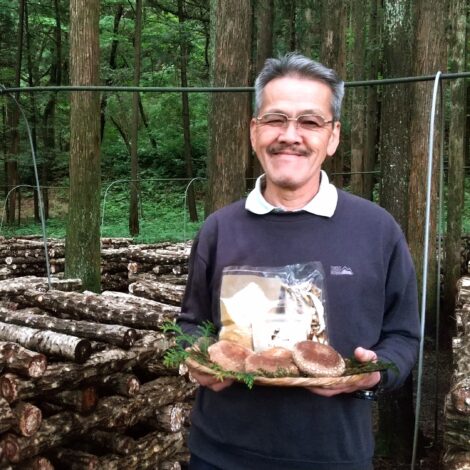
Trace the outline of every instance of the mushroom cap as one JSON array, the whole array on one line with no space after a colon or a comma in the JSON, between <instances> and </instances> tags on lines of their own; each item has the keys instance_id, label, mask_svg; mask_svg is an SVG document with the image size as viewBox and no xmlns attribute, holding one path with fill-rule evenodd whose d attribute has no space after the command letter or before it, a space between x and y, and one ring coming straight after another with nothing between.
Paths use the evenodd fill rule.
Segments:
<instances>
[{"instance_id":1,"label":"mushroom cap","mask_svg":"<svg viewBox=\"0 0 470 470\"><path fill-rule=\"evenodd\" d=\"M209 357L211 361L217 364L225 370L237 372L243 372L246 357L254 352L253 351L243 346L231 341L225 340L221 340L209 346L208 351Z\"/></svg>"},{"instance_id":2,"label":"mushroom cap","mask_svg":"<svg viewBox=\"0 0 470 470\"><path fill-rule=\"evenodd\" d=\"M284 372L288 376L299 376L300 373L298 368L293 361L292 352L285 348L279 347L274 347L263 351L251 354L245 359L245 371L251 373L257 373L262 376L264 372L272 374Z\"/></svg>"},{"instance_id":3,"label":"mushroom cap","mask_svg":"<svg viewBox=\"0 0 470 470\"><path fill-rule=\"evenodd\" d=\"M340 376L344 373L345 367L345 362L341 355L331 346L312 341L307 340L296 343L293 348L292 354L295 363L302 372L313 377L335 377Z\"/></svg>"}]
</instances>

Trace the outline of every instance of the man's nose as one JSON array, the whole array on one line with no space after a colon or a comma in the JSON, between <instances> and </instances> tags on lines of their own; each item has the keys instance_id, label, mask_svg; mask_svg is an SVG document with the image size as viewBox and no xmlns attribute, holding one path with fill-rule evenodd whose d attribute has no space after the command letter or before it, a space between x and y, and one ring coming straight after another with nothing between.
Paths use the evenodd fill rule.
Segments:
<instances>
[{"instance_id":1,"label":"man's nose","mask_svg":"<svg viewBox=\"0 0 470 470\"><path fill-rule=\"evenodd\" d=\"M285 127L283 127L282 131L280 134L278 139L281 141L288 142L299 142L302 140L300 135L299 133L299 129L297 126L297 121L291 120L286 123Z\"/></svg>"}]
</instances>

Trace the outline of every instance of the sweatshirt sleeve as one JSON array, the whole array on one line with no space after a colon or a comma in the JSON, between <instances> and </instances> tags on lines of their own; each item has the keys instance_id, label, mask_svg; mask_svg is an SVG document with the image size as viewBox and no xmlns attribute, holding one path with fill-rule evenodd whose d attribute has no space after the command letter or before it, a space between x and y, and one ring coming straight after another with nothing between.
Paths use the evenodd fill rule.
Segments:
<instances>
[{"instance_id":1,"label":"sweatshirt sleeve","mask_svg":"<svg viewBox=\"0 0 470 470\"><path fill-rule=\"evenodd\" d=\"M198 332L198 328L203 322L208 321L213 322L212 311L211 276L204 242L201 239L201 233L199 233L193 243L189 260L189 269L188 280L182 302L181 309L177 322L186 333L197 336Z\"/></svg>"},{"instance_id":2,"label":"sweatshirt sleeve","mask_svg":"<svg viewBox=\"0 0 470 470\"><path fill-rule=\"evenodd\" d=\"M405 239L402 235L394 248L388 264L383 322L381 335L378 344L373 348L381 360L394 363L397 367L398 372L388 371L382 387L386 390L392 390L402 385L416 362L419 346L420 330L416 275L410 253Z\"/></svg>"}]
</instances>

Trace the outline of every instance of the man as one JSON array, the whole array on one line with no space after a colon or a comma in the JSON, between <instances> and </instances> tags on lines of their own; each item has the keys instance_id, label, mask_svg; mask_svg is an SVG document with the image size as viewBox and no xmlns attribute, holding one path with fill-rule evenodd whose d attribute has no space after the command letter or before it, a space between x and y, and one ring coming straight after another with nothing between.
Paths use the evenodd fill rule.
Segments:
<instances>
[{"instance_id":1,"label":"man","mask_svg":"<svg viewBox=\"0 0 470 470\"><path fill-rule=\"evenodd\" d=\"M210 215L195 240L190 261L190 273L179 322L186 331L194 333L202 322L208 320L221 328L219 300L223 268L227 266L279 267L313 261L321 261L326 277L328 332L330 344L345 357L355 356L361 362L380 360L393 362L400 372L371 373L355 384L318 388L254 386L250 391L245 385L228 380L219 382L213 376L191 371L200 386L193 411L189 445L192 455L190 469L255 470L367 470L372 468L373 440L371 421L371 401L358 398L379 384L386 390L400 386L411 370L417 355L419 330L415 273L404 236L392 217L377 205L335 188L321 169L323 161L334 154L340 139L340 109L345 86L335 72L298 54L289 54L278 60L269 58L256 81L256 107L250 130L252 146L265 172L245 201L236 202Z\"/></svg>"}]
</instances>

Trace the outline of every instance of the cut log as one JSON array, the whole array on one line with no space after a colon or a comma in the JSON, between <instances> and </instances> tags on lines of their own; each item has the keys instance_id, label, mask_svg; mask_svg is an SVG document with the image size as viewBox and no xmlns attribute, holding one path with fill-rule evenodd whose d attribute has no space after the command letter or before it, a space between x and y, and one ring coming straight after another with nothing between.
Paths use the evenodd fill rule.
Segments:
<instances>
[{"instance_id":1,"label":"cut log","mask_svg":"<svg viewBox=\"0 0 470 470\"><path fill-rule=\"evenodd\" d=\"M79 413L83 414L91 412L96 406L98 401L98 395L95 386L87 386L79 389L69 390L65 390L61 392L47 396L46 400L52 403L67 409L70 409Z\"/></svg>"},{"instance_id":2,"label":"cut log","mask_svg":"<svg viewBox=\"0 0 470 470\"><path fill-rule=\"evenodd\" d=\"M82 338L92 339L127 348L131 347L137 338L137 334L134 329L118 325L104 325L86 321L61 319L53 317L38 309L25 309L13 311L0 307L0 321L7 323L31 327L43 330L46 329L60 333L72 333Z\"/></svg>"},{"instance_id":3,"label":"cut log","mask_svg":"<svg viewBox=\"0 0 470 470\"><path fill-rule=\"evenodd\" d=\"M70 363L54 363L49 365L44 375L35 381L26 380L14 374L3 374L0 378L0 396L4 397L10 403L19 400L25 400L55 389L73 388L88 379L111 374L134 366L156 357L160 357L172 344L164 334L150 334L138 340L130 350L126 351L119 349L109 349L92 355L84 364Z\"/></svg>"},{"instance_id":4,"label":"cut log","mask_svg":"<svg viewBox=\"0 0 470 470\"><path fill-rule=\"evenodd\" d=\"M174 306L142 297L138 297L128 293L117 292L111 291L103 291L101 295L103 297L112 298L114 301L124 305L138 307L158 312L169 313L178 314L180 310L179 307Z\"/></svg>"},{"instance_id":5,"label":"cut log","mask_svg":"<svg viewBox=\"0 0 470 470\"><path fill-rule=\"evenodd\" d=\"M9 403L4 399L0 397L0 434L10 429L14 425L16 418L13 412L10 407Z\"/></svg>"},{"instance_id":6,"label":"cut log","mask_svg":"<svg viewBox=\"0 0 470 470\"><path fill-rule=\"evenodd\" d=\"M41 456L37 456L27 460L16 465L15 466L15 470L54 470L54 466L48 458Z\"/></svg>"},{"instance_id":7,"label":"cut log","mask_svg":"<svg viewBox=\"0 0 470 470\"><path fill-rule=\"evenodd\" d=\"M168 461L164 461L160 463L159 468L159 470L181 470L181 465L178 460L173 461L169 460Z\"/></svg>"},{"instance_id":8,"label":"cut log","mask_svg":"<svg viewBox=\"0 0 470 470\"><path fill-rule=\"evenodd\" d=\"M46 354L73 360L79 363L85 362L91 354L91 347L89 341L77 337L49 331L44 331L23 326L11 325L0 321L0 340L16 342L26 348L34 350Z\"/></svg>"},{"instance_id":9,"label":"cut log","mask_svg":"<svg viewBox=\"0 0 470 470\"><path fill-rule=\"evenodd\" d=\"M70 314L74 319L81 320L88 320L99 323L108 323L131 326L136 328L151 329L157 329L165 321L174 317L174 309L163 310L159 312L131 306L125 307L107 298L91 293L84 294L73 292L64 292L56 290L52 290L42 293L32 291L24 291L21 295L16 297L19 301L24 302L30 306L36 306L54 313L54 315L60 316L64 314Z\"/></svg>"},{"instance_id":10,"label":"cut log","mask_svg":"<svg viewBox=\"0 0 470 470\"><path fill-rule=\"evenodd\" d=\"M115 453L121 455L129 455L133 450L135 446L135 440L128 436L115 432L114 432L95 429L86 435L87 440L95 445L100 447L109 453Z\"/></svg>"},{"instance_id":11,"label":"cut log","mask_svg":"<svg viewBox=\"0 0 470 470\"><path fill-rule=\"evenodd\" d=\"M158 408L153 415L146 418L144 422L155 429L171 433L180 431L183 426L185 418L185 408L177 403Z\"/></svg>"},{"instance_id":12,"label":"cut log","mask_svg":"<svg viewBox=\"0 0 470 470\"><path fill-rule=\"evenodd\" d=\"M178 433L169 434L157 432L145 436L137 441L136 448L132 454L125 457L121 457L113 455L100 458L100 468L105 468L108 470L118 470L125 468L128 470L133 469L160 468L160 462L166 460L177 452L182 447L183 441L182 435Z\"/></svg>"},{"instance_id":13,"label":"cut log","mask_svg":"<svg viewBox=\"0 0 470 470\"><path fill-rule=\"evenodd\" d=\"M130 397L134 396L140 392L140 381L134 374L124 373L116 373L99 377L97 381L98 386L106 391L111 394L117 395L121 395L126 397Z\"/></svg>"},{"instance_id":14,"label":"cut log","mask_svg":"<svg viewBox=\"0 0 470 470\"><path fill-rule=\"evenodd\" d=\"M16 343L0 341L0 365L4 365L6 369L10 371L26 377L36 378L43 375L47 366L47 359L45 355L31 351L23 347Z\"/></svg>"},{"instance_id":15,"label":"cut log","mask_svg":"<svg viewBox=\"0 0 470 470\"><path fill-rule=\"evenodd\" d=\"M99 458L95 455L85 452L62 447L58 447L53 450L51 454L51 459L58 468L66 468L69 470L94 470L100 468L99 463Z\"/></svg>"},{"instance_id":16,"label":"cut log","mask_svg":"<svg viewBox=\"0 0 470 470\"><path fill-rule=\"evenodd\" d=\"M42 421L42 412L38 407L26 402L19 402L14 406L12 410L15 417L15 421L11 429L18 434L26 437L34 435L40 428Z\"/></svg>"},{"instance_id":17,"label":"cut log","mask_svg":"<svg viewBox=\"0 0 470 470\"><path fill-rule=\"evenodd\" d=\"M176 285L160 282L152 282L143 280L129 284L129 292L137 296L146 298L157 301L168 303L179 307L181 303L185 288L182 286L174 286Z\"/></svg>"},{"instance_id":18,"label":"cut log","mask_svg":"<svg viewBox=\"0 0 470 470\"><path fill-rule=\"evenodd\" d=\"M27 289L47 290L49 287L48 279L46 277L28 276L24 276L0 281L0 294L5 295L14 296L22 292ZM78 290L82 289L82 281L79 279L60 279L53 276L50 280L53 288L57 290L66 291Z\"/></svg>"},{"instance_id":19,"label":"cut log","mask_svg":"<svg viewBox=\"0 0 470 470\"><path fill-rule=\"evenodd\" d=\"M458 413L465 415L470 416L470 376L456 382L452 387L450 392L451 394L451 401L454 408Z\"/></svg>"}]
</instances>

